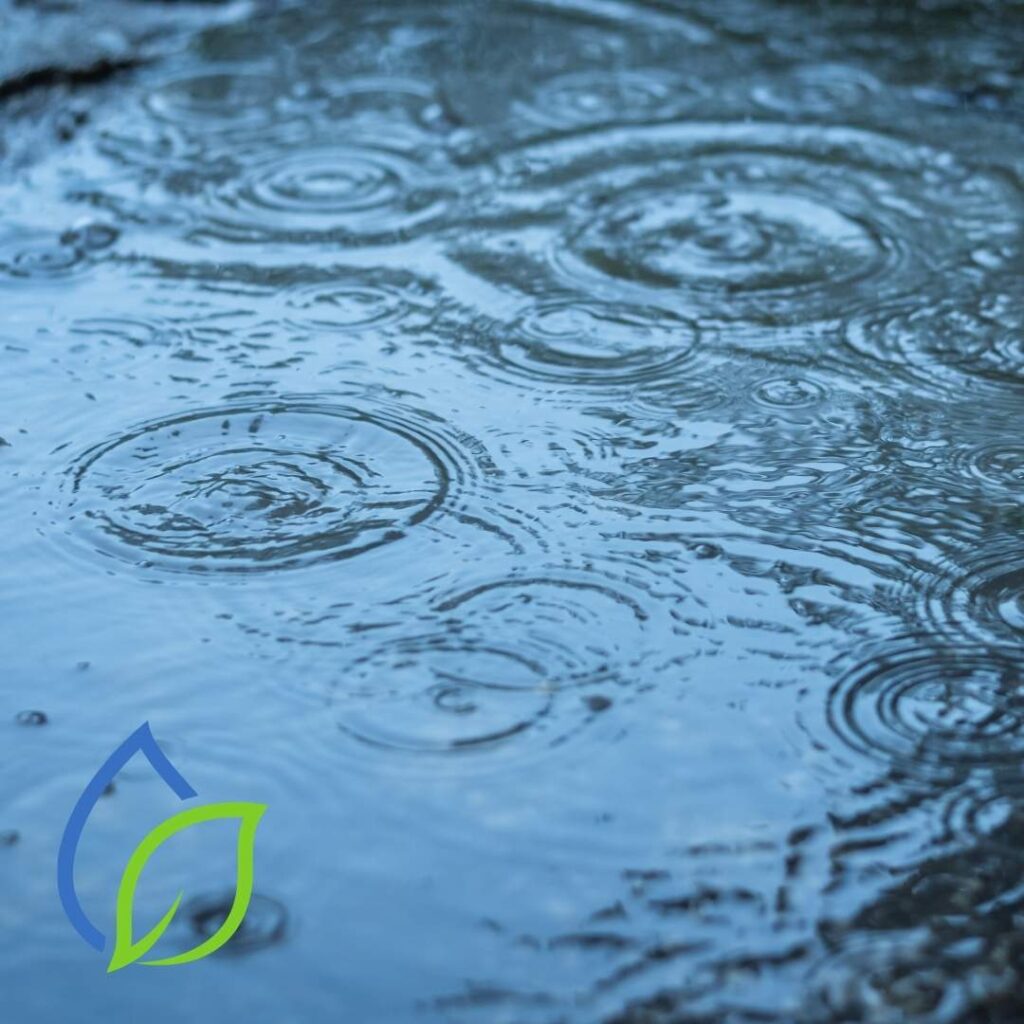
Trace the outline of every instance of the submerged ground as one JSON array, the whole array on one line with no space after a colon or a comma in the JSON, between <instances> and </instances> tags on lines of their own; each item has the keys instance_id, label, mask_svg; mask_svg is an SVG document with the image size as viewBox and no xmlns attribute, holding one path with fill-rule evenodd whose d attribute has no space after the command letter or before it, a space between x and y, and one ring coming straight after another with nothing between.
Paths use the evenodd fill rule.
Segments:
<instances>
[{"instance_id":1,"label":"submerged ground","mask_svg":"<svg viewBox=\"0 0 1024 1024\"><path fill-rule=\"evenodd\" d=\"M0 730L0 1013L6 1021L499 1022L1009 1022L1021 1019L1024 978L1024 515L1024 10L1010 3L333 2L245 5L122 2L6 4L0 107ZM128 969L113 977L68 926L54 892L54 855L72 804L102 760L144 720L205 799L263 801L254 903L242 932L221 956L176 970ZM76 880L84 905L106 922L126 854L176 800L144 764L130 764L95 812L83 839ZM226 914L233 876L232 835L213 831L170 848L136 909L150 923L185 889L187 905L163 942L189 949Z\"/></svg>"}]
</instances>

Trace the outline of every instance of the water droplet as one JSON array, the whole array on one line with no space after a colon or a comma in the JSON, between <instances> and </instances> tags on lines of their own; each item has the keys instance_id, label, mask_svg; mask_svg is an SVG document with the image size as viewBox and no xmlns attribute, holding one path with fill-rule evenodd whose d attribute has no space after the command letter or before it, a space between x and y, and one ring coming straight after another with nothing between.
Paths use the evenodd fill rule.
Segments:
<instances>
[{"instance_id":1,"label":"water droplet","mask_svg":"<svg viewBox=\"0 0 1024 1024\"><path fill-rule=\"evenodd\" d=\"M24 726L31 726L36 727L48 724L48 717L44 712L37 710L26 710L18 713L16 717L17 724Z\"/></svg>"},{"instance_id":2,"label":"water droplet","mask_svg":"<svg viewBox=\"0 0 1024 1024\"><path fill-rule=\"evenodd\" d=\"M288 910L282 902L254 892L240 927L217 955L224 956L245 956L280 944L286 939L289 925ZM225 922L233 904L234 892L218 895L200 896L188 901L181 909L181 917L189 924L196 939L204 941L216 933Z\"/></svg>"},{"instance_id":3,"label":"water droplet","mask_svg":"<svg viewBox=\"0 0 1024 1024\"><path fill-rule=\"evenodd\" d=\"M825 397L825 391L820 385L805 379L790 377L786 378L773 378L762 382L755 388L754 397L759 403L768 407L787 408L803 408L817 404Z\"/></svg>"}]
</instances>

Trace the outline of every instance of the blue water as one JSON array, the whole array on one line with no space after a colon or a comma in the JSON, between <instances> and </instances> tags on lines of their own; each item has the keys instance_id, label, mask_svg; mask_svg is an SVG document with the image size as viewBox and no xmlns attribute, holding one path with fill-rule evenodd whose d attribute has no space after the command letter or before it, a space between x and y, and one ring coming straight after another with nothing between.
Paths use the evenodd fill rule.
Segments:
<instances>
[{"instance_id":1,"label":"blue water","mask_svg":"<svg viewBox=\"0 0 1024 1024\"><path fill-rule=\"evenodd\" d=\"M190 11L145 63L101 81L39 84L29 110L8 105L0 170L0 730L0 1019L13 1022L196 1021L518 1024L1013 1022L1022 1018L1024 803L1024 275L1024 11L1018 4L533 1L312 2ZM105 973L106 961L75 935L56 898L56 850L77 795L111 752L144 721L203 800L266 803L256 847L256 896L240 933L217 955L191 966ZM185 832L159 850L139 887L135 927L146 931L182 890L186 903L158 948L166 956L198 945L226 916L234 885L234 825ZM119 876L136 843L181 805L143 760L126 767L86 825L74 878L85 911L110 935ZM124 27L156 5L124 2Z\"/></svg>"}]
</instances>

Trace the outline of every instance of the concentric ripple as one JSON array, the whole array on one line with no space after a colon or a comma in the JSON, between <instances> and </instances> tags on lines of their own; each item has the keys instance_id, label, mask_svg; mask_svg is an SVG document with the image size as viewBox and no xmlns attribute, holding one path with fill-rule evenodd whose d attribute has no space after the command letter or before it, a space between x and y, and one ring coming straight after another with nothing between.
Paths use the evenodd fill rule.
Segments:
<instances>
[{"instance_id":1,"label":"concentric ripple","mask_svg":"<svg viewBox=\"0 0 1024 1024\"><path fill-rule=\"evenodd\" d=\"M699 100L702 91L697 82L656 69L633 69L610 72L606 70L574 72L559 75L540 84L527 102L519 104L520 111L533 122L556 128L566 128L597 125L613 121L647 120L674 116L693 106Z\"/></svg>"},{"instance_id":2,"label":"concentric ripple","mask_svg":"<svg viewBox=\"0 0 1024 1024\"><path fill-rule=\"evenodd\" d=\"M445 124L443 107L438 101L436 88L429 80L395 75L382 76L360 76L341 79L329 79L320 84L329 98L326 111L328 117L347 120L364 118L380 127L381 120L433 129Z\"/></svg>"},{"instance_id":3,"label":"concentric ripple","mask_svg":"<svg viewBox=\"0 0 1024 1024\"><path fill-rule=\"evenodd\" d=\"M1021 842L1024 816L1019 792L1001 793L994 788L978 790L966 787L955 791L952 798L943 809L942 819L946 834L945 838L990 850L996 850L1002 856L1008 856L1019 862L1024 856L1024 847Z\"/></svg>"},{"instance_id":4,"label":"concentric ripple","mask_svg":"<svg viewBox=\"0 0 1024 1024\"><path fill-rule=\"evenodd\" d=\"M86 452L72 467L67 476L67 502L74 534L98 553L161 571L249 573L314 565L344 559L403 537L407 531L439 510L461 471L455 454L435 423L403 406L381 403L329 404L321 400L288 399L248 405L206 409L145 423Z\"/></svg>"},{"instance_id":5,"label":"concentric ripple","mask_svg":"<svg viewBox=\"0 0 1024 1024\"><path fill-rule=\"evenodd\" d=\"M344 333L389 327L407 318L412 312L421 307L414 290L384 281L354 279L306 285L291 292L285 300L289 310L288 323L300 329Z\"/></svg>"},{"instance_id":6,"label":"concentric ripple","mask_svg":"<svg viewBox=\"0 0 1024 1024\"><path fill-rule=\"evenodd\" d=\"M569 271L592 272L650 291L690 289L713 300L735 295L737 304L753 311L760 295L767 307L773 307L776 299L794 305L813 300L820 290L856 288L859 282L879 277L896 266L890 246L858 218L856 201L843 210L816 196L799 194L798 178L807 180L806 169L799 162L771 157L771 175L781 181L794 181L786 192L760 183L765 167L731 157L705 159L701 179L672 189L667 179L602 212L569 239ZM730 316L727 307L719 315Z\"/></svg>"},{"instance_id":7,"label":"concentric ripple","mask_svg":"<svg viewBox=\"0 0 1024 1024\"><path fill-rule=\"evenodd\" d=\"M782 113L824 115L840 111L858 108L872 99L881 87L876 78L868 72L848 65L815 63L796 68L787 75L757 86L751 91L755 102L768 109Z\"/></svg>"},{"instance_id":8,"label":"concentric ripple","mask_svg":"<svg viewBox=\"0 0 1024 1024\"><path fill-rule=\"evenodd\" d=\"M956 561L940 567L937 571L915 582L922 594L924 616L931 627L943 635L955 638L967 637L977 641L1001 641L1024 644L1024 549L1020 544L1003 544L987 546L979 550L962 553Z\"/></svg>"},{"instance_id":9,"label":"concentric ripple","mask_svg":"<svg viewBox=\"0 0 1024 1024\"><path fill-rule=\"evenodd\" d=\"M870 1021L874 1024L902 1024L910 1020L926 1020L933 1024L950 1024L963 1019L970 1002L970 968L962 964L958 975L932 953L913 945L913 941L900 936L890 937L880 933L826 958L819 964L808 987L800 1020L829 1022Z\"/></svg>"},{"instance_id":10,"label":"concentric ripple","mask_svg":"<svg viewBox=\"0 0 1024 1024\"><path fill-rule=\"evenodd\" d=\"M771 124L689 124L620 128L527 147L505 160L506 188L488 210L489 223L508 221L506 249L513 247L534 265L519 276L534 289L542 260L554 286L611 301L648 304L704 321L774 327L836 322L846 312L867 307L884 310L909 295L917 302L924 288L941 286L941 268L970 261L975 250L1008 239L1023 207L1020 193L1010 182L972 170L944 152L855 129ZM538 219L530 234L522 228L530 210ZM568 212L563 211L566 194L577 198ZM480 268L489 265L468 253L468 260Z\"/></svg>"},{"instance_id":11,"label":"concentric ripple","mask_svg":"<svg viewBox=\"0 0 1024 1024\"><path fill-rule=\"evenodd\" d=\"M644 628L649 617L647 596L610 579L596 578L586 573L555 572L533 576L511 576L506 579L486 581L436 599L434 610L469 635L483 639L493 635L515 638L514 650L542 669L547 688L554 689L625 681L649 652L645 648Z\"/></svg>"},{"instance_id":12,"label":"concentric ripple","mask_svg":"<svg viewBox=\"0 0 1024 1024\"><path fill-rule=\"evenodd\" d=\"M560 744L597 716L607 716L624 687L631 686L646 655L644 629L648 616L639 596L628 587L587 573L562 572L494 580L435 597L423 634L385 642L343 670L330 700L339 710L339 727L349 736L386 754L451 754L500 750L499 762Z\"/></svg>"},{"instance_id":13,"label":"concentric ripple","mask_svg":"<svg viewBox=\"0 0 1024 1024\"><path fill-rule=\"evenodd\" d=\"M955 462L969 475L990 487L1019 494L1024 484L1024 443L1013 441L985 443L972 448L958 451Z\"/></svg>"},{"instance_id":14,"label":"concentric ripple","mask_svg":"<svg viewBox=\"0 0 1024 1024\"><path fill-rule=\"evenodd\" d=\"M73 333L88 339L91 343L112 341L138 348L161 347L172 344L180 340L180 332L171 325L156 319L151 320L140 317L89 317L76 320L72 329Z\"/></svg>"},{"instance_id":15,"label":"concentric ripple","mask_svg":"<svg viewBox=\"0 0 1024 1024\"><path fill-rule=\"evenodd\" d=\"M147 109L158 118L192 132L203 131L221 131L225 129L268 125L278 116L284 83L272 74L232 70L191 75L166 82L157 87L146 99Z\"/></svg>"},{"instance_id":16,"label":"concentric ripple","mask_svg":"<svg viewBox=\"0 0 1024 1024\"><path fill-rule=\"evenodd\" d=\"M84 253L74 246L40 233L30 234L19 233L6 239L0 239L0 276L22 280L27 279L41 280L66 278L83 269Z\"/></svg>"},{"instance_id":17,"label":"concentric ripple","mask_svg":"<svg viewBox=\"0 0 1024 1024\"><path fill-rule=\"evenodd\" d=\"M86 269L94 255L114 244L119 236L117 230L110 225L99 222L85 221L64 231L57 238L46 232L29 229L9 229L0 238L0 277L41 280L67 278Z\"/></svg>"},{"instance_id":18,"label":"concentric ripple","mask_svg":"<svg viewBox=\"0 0 1024 1024\"><path fill-rule=\"evenodd\" d=\"M806 408L817 404L823 400L827 393L823 387L815 382L797 377L779 377L766 380L757 385L753 393L756 402L768 408L787 409Z\"/></svg>"},{"instance_id":19,"label":"concentric ripple","mask_svg":"<svg viewBox=\"0 0 1024 1024\"><path fill-rule=\"evenodd\" d=\"M430 155L402 145L392 132L385 137L365 138L349 133L345 145L307 148L271 158L219 189L210 212L212 232L230 240L243 241L276 238L304 242L316 237L337 237L343 240L366 236L393 236L429 222L441 213L450 192L439 175L432 173Z\"/></svg>"},{"instance_id":20,"label":"concentric ripple","mask_svg":"<svg viewBox=\"0 0 1024 1024\"><path fill-rule=\"evenodd\" d=\"M1004 386L1019 389L1024 386L1024 336L1019 325L1008 324L994 311L986 310L984 301L967 294L959 302L941 301L924 302L910 298L898 303L868 309L847 321L844 330L845 342L859 353L885 366L886 370L951 394L965 383Z\"/></svg>"},{"instance_id":21,"label":"concentric ripple","mask_svg":"<svg viewBox=\"0 0 1024 1024\"><path fill-rule=\"evenodd\" d=\"M829 694L828 722L838 737L853 750L889 763L893 769L904 774L930 777L988 771L1018 763L1024 754L1024 662L1019 649L963 645L947 647L904 642L884 650L847 673Z\"/></svg>"},{"instance_id":22,"label":"concentric ripple","mask_svg":"<svg viewBox=\"0 0 1024 1024\"><path fill-rule=\"evenodd\" d=\"M648 307L565 299L531 306L515 323L494 328L492 342L493 359L501 366L520 376L563 384L627 384L664 379L664 375L686 360L697 342L697 329L693 324L668 312Z\"/></svg>"},{"instance_id":23,"label":"concentric ripple","mask_svg":"<svg viewBox=\"0 0 1024 1024\"><path fill-rule=\"evenodd\" d=\"M346 683L346 695L338 700L340 707L339 728L357 741L386 750L411 754L447 754L482 750L511 742L521 734L538 727L550 713L554 699L541 668L511 649L474 645L454 637L421 638L383 648L354 667Z\"/></svg>"}]
</instances>

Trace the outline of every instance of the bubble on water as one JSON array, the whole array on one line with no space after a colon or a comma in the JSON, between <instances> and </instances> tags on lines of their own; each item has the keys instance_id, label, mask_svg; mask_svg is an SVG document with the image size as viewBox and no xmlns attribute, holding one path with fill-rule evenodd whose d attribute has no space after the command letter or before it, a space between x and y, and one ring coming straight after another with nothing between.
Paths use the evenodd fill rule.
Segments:
<instances>
[{"instance_id":1,"label":"bubble on water","mask_svg":"<svg viewBox=\"0 0 1024 1024\"><path fill-rule=\"evenodd\" d=\"M1024 662L1017 649L964 644L946 647L933 642L906 640L889 644L845 673L829 694L827 717L832 731L849 749L884 762L899 774L928 779L991 772L1004 765L1015 765L1024 754Z\"/></svg>"},{"instance_id":2,"label":"bubble on water","mask_svg":"<svg viewBox=\"0 0 1024 1024\"><path fill-rule=\"evenodd\" d=\"M203 409L145 423L86 451L67 473L65 495L71 535L98 553L153 571L189 573L254 573L334 562L395 541L442 508L464 473L458 450L439 422L394 402L294 397L256 403Z\"/></svg>"}]
</instances>

